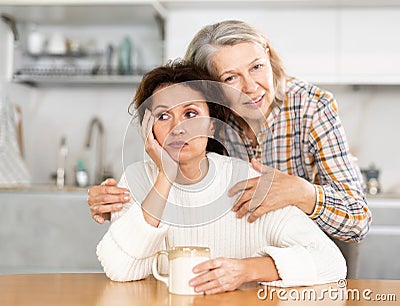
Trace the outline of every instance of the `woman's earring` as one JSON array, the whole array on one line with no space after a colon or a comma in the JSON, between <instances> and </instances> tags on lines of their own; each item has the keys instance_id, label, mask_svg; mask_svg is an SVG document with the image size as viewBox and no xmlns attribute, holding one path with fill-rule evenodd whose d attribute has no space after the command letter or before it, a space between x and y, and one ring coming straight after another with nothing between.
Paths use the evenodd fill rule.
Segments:
<instances>
[{"instance_id":1,"label":"woman's earring","mask_svg":"<svg viewBox=\"0 0 400 306\"><path fill-rule=\"evenodd\" d=\"M211 135L208 137L214 139L214 135Z\"/></svg>"}]
</instances>

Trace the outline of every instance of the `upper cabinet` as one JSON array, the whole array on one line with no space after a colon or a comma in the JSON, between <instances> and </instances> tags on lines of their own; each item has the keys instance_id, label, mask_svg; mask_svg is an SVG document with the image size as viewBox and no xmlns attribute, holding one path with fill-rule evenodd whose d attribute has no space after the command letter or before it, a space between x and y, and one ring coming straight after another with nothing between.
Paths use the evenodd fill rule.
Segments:
<instances>
[{"instance_id":1,"label":"upper cabinet","mask_svg":"<svg viewBox=\"0 0 400 306\"><path fill-rule=\"evenodd\" d=\"M248 1L228 0L174 0L144 1L126 0L73 0L65 1L47 0L0 0L0 13L14 17L20 39L14 43L13 77L15 82L42 83L129 83L139 81L143 72L170 59L183 56L189 42L198 30L207 24L227 19L241 19L263 30L270 38L273 45L281 56L289 74L315 83L326 84L379 84L400 85L400 38L396 30L400 28L400 2L396 0L347 0L253 0ZM65 52L56 42L61 40L65 41ZM35 42L46 41L36 51Z\"/></svg>"},{"instance_id":2,"label":"upper cabinet","mask_svg":"<svg viewBox=\"0 0 400 306\"><path fill-rule=\"evenodd\" d=\"M400 28L400 6L395 7L384 7L348 8L340 11L339 27L338 31L340 39L340 43L337 49L339 61L339 73L340 80L344 83L354 82L370 84L400 84L400 35L397 33Z\"/></svg>"},{"instance_id":3,"label":"upper cabinet","mask_svg":"<svg viewBox=\"0 0 400 306\"><path fill-rule=\"evenodd\" d=\"M0 11L3 19L14 33L15 39L13 43L14 53L12 67L12 81L36 84L130 84L139 82L142 74L153 67L162 64L164 56L164 30L165 10L156 2L150 1L14 1L0 1Z\"/></svg>"},{"instance_id":4,"label":"upper cabinet","mask_svg":"<svg viewBox=\"0 0 400 306\"><path fill-rule=\"evenodd\" d=\"M168 11L168 19L166 25L166 58L182 56L189 42L198 30L205 25L226 19L241 19L261 29L270 37L272 44L281 56L289 74L320 84L373 84L400 85L400 35L396 32L400 27L400 2L393 0L374 1L370 0L359 1L355 0L342 1L336 0L307 0L293 1L289 0L243 1L194 1L177 1L167 0L162 2Z\"/></svg>"}]
</instances>

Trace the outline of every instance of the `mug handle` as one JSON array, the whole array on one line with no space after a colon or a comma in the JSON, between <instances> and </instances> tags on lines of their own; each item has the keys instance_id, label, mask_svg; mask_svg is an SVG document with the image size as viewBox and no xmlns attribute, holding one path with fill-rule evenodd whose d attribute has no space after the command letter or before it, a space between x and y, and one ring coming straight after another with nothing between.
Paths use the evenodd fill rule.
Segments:
<instances>
[{"instance_id":1,"label":"mug handle","mask_svg":"<svg viewBox=\"0 0 400 306\"><path fill-rule=\"evenodd\" d=\"M157 266L159 256L162 255L166 255L168 258L168 252L164 250L157 252L153 259L152 266L152 273L155 278L165 283L167 286L168 288L168 281L169 277L163 276L160 275L158 271L158 264Z\"/></svg>"}]
</instances>

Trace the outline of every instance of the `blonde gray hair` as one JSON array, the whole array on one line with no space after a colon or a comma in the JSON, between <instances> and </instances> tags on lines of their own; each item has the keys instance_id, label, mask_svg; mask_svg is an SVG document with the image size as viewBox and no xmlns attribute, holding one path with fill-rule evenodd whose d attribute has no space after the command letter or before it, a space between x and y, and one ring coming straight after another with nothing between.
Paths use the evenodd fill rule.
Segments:
<instances>
[{"instance_id":1,"label":"blonde gray hair","mask_svg":"<svg viewBox=\"0 0 400 306\"><path fill-rule=\"evenodd\" d=\"M228 20L205 26L197 33L188 46L184 59L193 63L216 77L216 71L213 62L213 57L218 48L224 46L232 46L240 43L247 42L253 43L260 46L265 50L269 49L269 55L273 73L275 96L275 101L283 101L285 96L285 92L286 72L279 56L271 45L269 38L264 33L245 22L236 20Z\"/></svg>"}]
</instances>

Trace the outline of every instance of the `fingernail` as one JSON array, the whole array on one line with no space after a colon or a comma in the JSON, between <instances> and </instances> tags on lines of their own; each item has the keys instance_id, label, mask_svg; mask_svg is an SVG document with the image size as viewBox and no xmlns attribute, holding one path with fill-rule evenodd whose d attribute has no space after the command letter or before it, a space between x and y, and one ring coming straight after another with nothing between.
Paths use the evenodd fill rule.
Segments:
<instances>
[{"instance_id":1,"label":"fingernail","mask_svg":"<svg viewBox=\"0 0 400 306\"><path fill-rule=\"evenodd\" d=\"M124 201L129 201L130 199L130 197L128 196L124 196Z\"/></svg>"},{"instance_id":2,"label":"fingernail","mask_svg":"<svg viewBox=\"0 0 400 306\"><path fill-rule=\"evenodd\" d=\"M128 191L124 191L124 194L129 195L130 195L130 192Z\"/></svg>"},{"instance_id":3,"label":"fingernail","mask_svg":"<svg viewBox=\"0 0 400 306\"><path fill-rule=\"evenodd\" d=\"M123 207L124 206L120 203L115 206L119 209Z\"/></svg>"}]
</instances>

